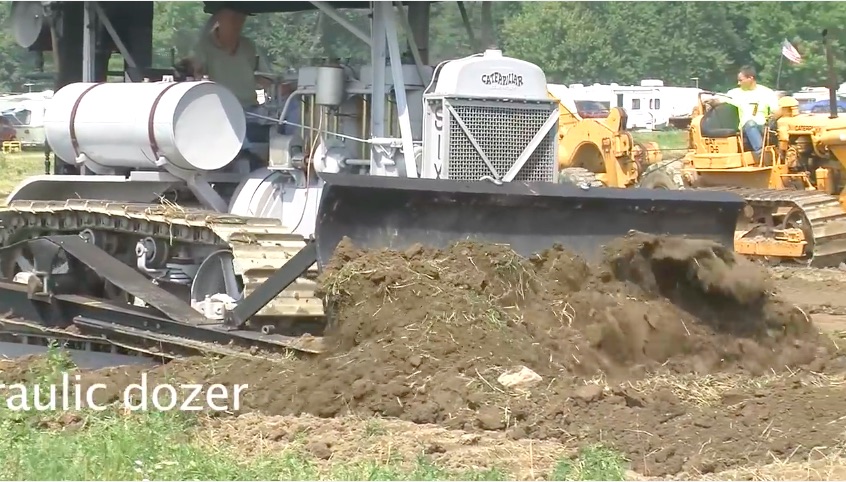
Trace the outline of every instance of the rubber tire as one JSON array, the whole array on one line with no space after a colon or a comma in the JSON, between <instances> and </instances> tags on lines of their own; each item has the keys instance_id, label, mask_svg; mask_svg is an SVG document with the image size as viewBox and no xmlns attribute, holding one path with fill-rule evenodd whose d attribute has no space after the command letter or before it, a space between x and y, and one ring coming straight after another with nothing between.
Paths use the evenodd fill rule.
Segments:
<instances>
[{"instance_id":1,"label":"rubber tire","mask_svg":"<svg viewBox=\"0 0 846 482\"><path fill-rule=\"evenodd\" d=\"M682 190L686 189L682 172L683 164L681 160L675 160L668 163L660 163L649 166L643 174L638 185L639 188L674 190Z\"/></svg>"},{"instance_id":2,"label":"rubber tire","mask_svg":"<svg viewBox=\"0 0 846 482\"><path fill-rule=\"evenodd\" d=\"M581 186L586 185L590 187L604 187L603 183L597 179L596 174L584 168L576 167L578 168L566 168L560 171L558 180L559 184L569 184L581 187Z\"/></svg>"}]
</instances>

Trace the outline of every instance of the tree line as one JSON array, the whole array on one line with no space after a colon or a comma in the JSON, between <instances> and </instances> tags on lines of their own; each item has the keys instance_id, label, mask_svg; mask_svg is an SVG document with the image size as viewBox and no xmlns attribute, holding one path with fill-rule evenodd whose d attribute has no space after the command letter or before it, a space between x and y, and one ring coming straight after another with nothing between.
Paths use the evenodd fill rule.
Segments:
<instances>
[{"instance_id":1,"label":"tree line","mask_svg":"<svg viewBox=\"0 0 846 482\"><path fill-rule=\"evenodd\" d=\"M469 32L457 2L433 2L429 51L431 63L474 53L494 44L507 55L535 63L545 71L550 83L604 83L637 84L643 79L662 79L666 85L693 86L722 91L735 86L738 67L751 64L758 70L760 83L791 92L807 85L827 85L827 71L821 31L827 27L835 54L838 82L846 81L846 55L841 46L846 44L846 3L840 2L521 2L464 2ZM338 58L355 62L365 61L370 54L366 45L325 16L312 12L261 14L248 18L245 30L276 70L293 68L325 58ZM208 17L202 10L201 2L156 2L154 26L155 67L169 67L173 48L179 57L189 55L197 33ZM0 87L5 91L23 91L25 83L48 84L50 75L36 73L34 55L16 45L8 27L9 1L0 6L0 22L5 30L0 33ZM781 45L786 38L803 56L802 64L796 65L781 56ZM346 18L367 32L369 19L362 11L340 10Z\"/></svg>"}]
</instances>

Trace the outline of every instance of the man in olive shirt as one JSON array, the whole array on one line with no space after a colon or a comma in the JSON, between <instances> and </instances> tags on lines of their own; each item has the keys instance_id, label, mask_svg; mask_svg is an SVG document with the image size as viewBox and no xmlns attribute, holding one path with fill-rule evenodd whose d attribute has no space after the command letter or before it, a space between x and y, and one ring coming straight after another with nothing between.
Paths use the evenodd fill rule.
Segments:
<instances>
[{"instance_id":1,"label":"man in olive shirt","mask_svg":"<svg viewBox=\"0 0 846 482\"><path fill-rule=\"evenodd\" d=\"M207 74L209 79L226 87L234 94L246 112L255 112L260 109L256 89L260 87L269 90L271 84L268 79L255 75L256 71L269 71L263 58L259 56L255 44L248 38L242 35L243 26L249 13L240 8L236 2L226 2L210 17L208 25L212 28L204 28L196 45L192 61L195 79ZM268 142L269 128L260 121L248 116L246 120L246 146L252 143ZM265 160L247 151L250 171L266 166Z\"/></svg>"},{"instance_id":2,"label":"man in olive shirt","mask_svg":"<svg viewBox=\"0 0 846 482\"><path fill-rule=\"evenodd\" d=\"M241 33L248 14L238 7L236 2L228 2L216 12L210 22L212 28L203 30L194 51L193 62L195 78L200 78L204 75L208 75L209 79L225 86L236 96L246 110L259 105L256 92L257 86L266 87L270 85L265 78L255 75L256 71L269 71L264 61L258 54L255 44Z\"/></svg>"},{"instance_id":3,"label":"man in olive shirt","mask_svg":"<svg viewBox=\"0 0 846 482\"><path fill-rule=\"evenodd\" d=\"M755 68L745 66L740 69L737 77L738 87L727 92L727 96L731 99L730 103L738 108L739 114L739 126L748 142L756 159L760 159L764 141L764 126L769 122L778 118L780 108L778 95L772 89L757 83Z\"/></svg>"}]
</instances>

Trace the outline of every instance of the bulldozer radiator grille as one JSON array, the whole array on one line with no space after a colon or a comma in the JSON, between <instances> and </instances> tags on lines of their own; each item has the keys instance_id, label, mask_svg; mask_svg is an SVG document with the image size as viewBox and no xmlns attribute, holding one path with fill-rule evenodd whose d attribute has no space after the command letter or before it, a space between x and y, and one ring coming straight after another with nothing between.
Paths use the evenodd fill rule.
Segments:
<instances>
[{"instance_id":1,"label":"bulldozer radiator grille","mask_svg":"<svg viewBox=\"0 0 846 482\"><path fill-rule=\"evenodd\" d=\"M541 128L555 108L555 104L543 104L493 105L489 103L463 102L452 100L451 105L500 176L504 176L515 162L534 136ZM448 178L458 180L477 180L485 176L493 176L491 171L458 122L451 115L448 121L448 136L446 158ZM554 181L555 168L557 163L555 147L555 129L541 141L514 180L519 181Z\"/></svg>"}]
</instances>

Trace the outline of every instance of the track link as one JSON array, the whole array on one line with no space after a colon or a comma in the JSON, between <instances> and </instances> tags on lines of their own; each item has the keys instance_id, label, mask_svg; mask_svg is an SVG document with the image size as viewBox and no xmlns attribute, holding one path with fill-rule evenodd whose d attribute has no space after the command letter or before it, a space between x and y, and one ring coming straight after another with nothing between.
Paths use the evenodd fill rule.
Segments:
<instances>
[{"instance_id":1,"label":"track link","mask_svg":"<svg viewBox=\"0 0 846 482\"><path fill-rule=\"evenodd\" d=\"M788 208L804 215L803 223L808 223L803 228L808 246L806 262L810 267L828 267L837 266L846 260L846 214L837 197L817 191L776 190L721 186L702 188L706 190L732 192L744 198L752 207L773 210L780 208Z\"/></svg>"},{"instance_id":2,"label":"track link","mask_svg":"<svg viewBox=\"0 0 846 482\"><path fill-rule=\"evenodd\" d=\"M290 234L280 221L273 219L244 217L167 204L137 204L95 200L74 199L65 201L15 201L0 208L0 245L8 246L20 241L47 235L78 234L87 229L99 235L135 241L148 236L170 245L201 245L213 251L226 250L232 253L235 273L243 278L245 297L252 292L307 244L302 236ZM316 263L301 277L255 315L259 317L270 317L295 323L299 320L319 320L324 317L323 300L315 296L317 269ZM186 348L192 348L196 343L186 340ZM95 243L102 248L99 238Z\"/></svg>"}]
</instances>

